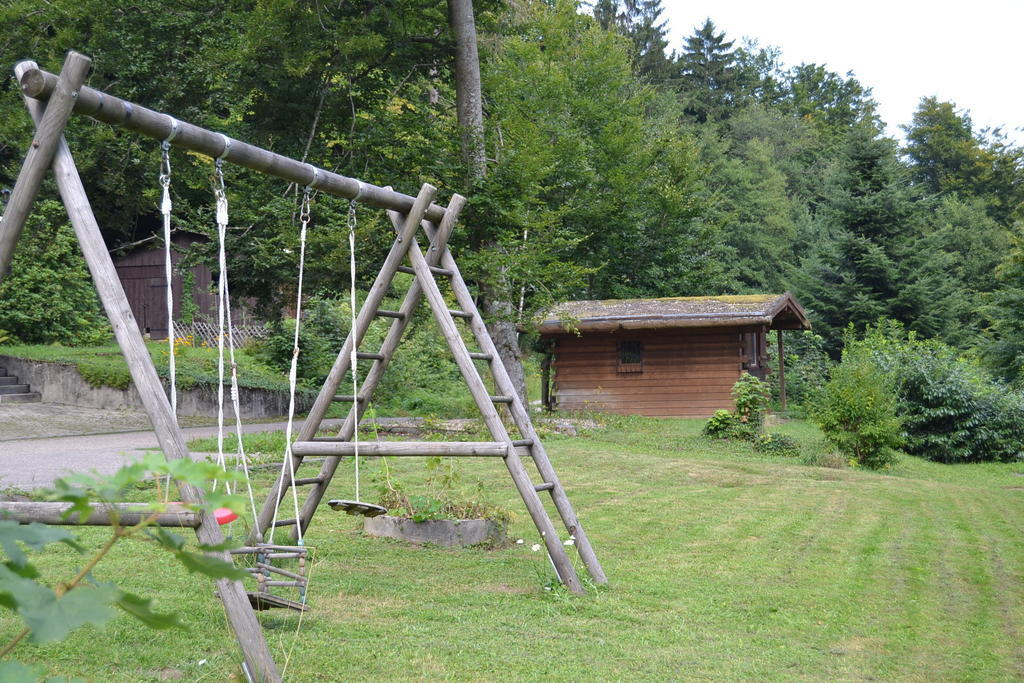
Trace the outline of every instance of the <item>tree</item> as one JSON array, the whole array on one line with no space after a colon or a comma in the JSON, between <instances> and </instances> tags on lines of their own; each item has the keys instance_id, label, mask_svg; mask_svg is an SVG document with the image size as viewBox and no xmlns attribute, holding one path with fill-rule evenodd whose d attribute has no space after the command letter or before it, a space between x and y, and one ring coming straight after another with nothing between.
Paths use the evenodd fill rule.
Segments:
<instances>
[{"instance_id":1,"label":"tree","mask_svg":"<svg viewBox=\"0 0 1024 683\"><path fill-rule=\"evenodd\" d=\"M921 101L910 125L903 127L907 134L907 144L903 151L910 161L914 180L934 194L957 195L966 200L981 200L990 216L1007 228L1015 218L1019 218L1024 198L1024 150L1007 143L999 131L976 133L968 113L957 111L954 103L938 101L936 97L924 97Z\"/></svg>"},{"instance_id":2,"label":"tree","mask_svg":"<svg viewBox=\"0 0 1024 683\"><path fill-rule=\"evenodd\" d=\"M62 204L53 200L39 200L36 205L13 257L10 274L0 282L0 327L18 341L29 344L60 343L70 345L100 344L110 339L112 331L103 313L94 287Z\"/></svg>"},{"instance_id":3,"label":"tree","mask_svg":"<svg viewBox=\"0 0 1024 683\"><path fill-rule=\"evenodd\" d=\"M661 0L626 0L620 5L620 0L598 0L593 7L593 15L604 30L616 29L629 38L633 44L632 54L634 71L637 75L650 81L659 83L667 81L674 76L673 59L666 54L668 44L666 27L668 23L660 18L664 9Z\"/></svg>"},{"instance_id":4,"label":"tree","mask_svg":"<svg viewBox=\"0 0 1024 683\"><path fill-rule=\"evenodd\" d=\"M882 316L898 319L927 337L943 331L943 301L949 293L940 270L932 260L935 252L924 239L921 219L923 212L918 196L896 156L895 142L880 136L872 121L863 121L852 130L826 179L823 204L817 213L818 234L797 275L797 289L834 355L840 347L842 330L852 323L858 331Z\"/></svg>"},{"instance_id":5,"label":"tree","mask_svg":"<svg viewBox=\"0 0 1024 683\"><path fill-rule=\"evenodd\" d=\"M717 29L709 17L702 26L686 39L677 66L679 71L686 112L700 123L728 118L731 106L735 104L740 82L740 71L737 64L737 52L733 49L734 41L725 41L725 32L715 34Z\"/></svg>"}]
</instances>

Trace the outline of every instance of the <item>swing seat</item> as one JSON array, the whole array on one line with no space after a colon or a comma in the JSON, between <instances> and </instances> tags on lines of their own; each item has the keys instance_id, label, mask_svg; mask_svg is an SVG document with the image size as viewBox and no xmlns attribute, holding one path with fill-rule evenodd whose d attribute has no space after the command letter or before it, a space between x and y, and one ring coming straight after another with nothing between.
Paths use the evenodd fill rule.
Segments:
<instances>
[{"instance_id":1,"label":"swing seat","mask_svg":"<svg viewBox=\"0 0 1024 683\"><path fill-rule=\"evenodd\" d=\"M260 592L247 592L248 598L253 609L258 611L277 608L290 609L302 612L306 611L310 608L304 603L292 600L268 593Z\"/></svg>"},{"instance_id":2,"label":"swing seat","mask_svg":"<svg viewBox=\"0 0 1024 683\"><path fill-rule=\"evenodd\" d=\"M361 515L365 517L375 517L386 514L387 509L379 505L367 503L359 501L334 499L328 501L328 505L334 510L339 511L343 511L350 515Z\"/></svg>"}]
</instances>

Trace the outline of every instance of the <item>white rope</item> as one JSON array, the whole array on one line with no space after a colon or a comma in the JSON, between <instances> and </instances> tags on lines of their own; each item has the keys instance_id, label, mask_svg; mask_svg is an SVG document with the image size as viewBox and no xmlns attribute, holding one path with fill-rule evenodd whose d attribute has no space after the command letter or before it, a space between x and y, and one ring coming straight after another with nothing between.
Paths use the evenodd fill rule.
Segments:
<instances>
[{"instance_id":1,"label":"white rope","mask_svg":"<svg viewBox=\"0 0 1024 683\"><path fill-rule=\"evenodd\" d=\"M171 172L169 150L171 141L177 128L172 126L172 135L162 142L161 172L159 178L162 189L162 198L160 208L163 220L164 254L165 266L168 352L169 364L168 369L169 375L171 411L177 421L176 363L173 300L173 273L171 247L171 224L172 202L170 195Z\"/></svg>"},{"instance_id":2,"label":"white rope","mask_svg":"<svg viewBox=\"0 0 1024 683\"><path fill-rule=\"evenodd\" d=\"M353 388L353 433L355 476L355 501L361 500L360 493L359 427L360 409L358 377L356 335L356 277L355 232L356 224L355 199L349 202L348 221L348 235L350 254L350 315L351 319L350 334L353 341L350 360ZM360 183L360 194L362 189L362 183Z\"/></svg>"},{"instance_id":3,"label":"white rope","mask_svg":"<svg viewBox=\"0 0 1024 683\"><path fill-rule=\"evenodd\" d=\"M224 439L223 399L224 389L224 362L223 349L226 336L231 370L231 381L230 394L235 420L236 452L238 464L244 472L250 508L258 526L258 519L247 459L242 438L242 430L234 333L231 310L226 251L226 233L228 222L228 205L221 161L219 158L216 165L216 176L214 190L216 201L216 217L218 228L218 264L220 272L218 283L218 310L219 326L218 347L219 351L218 366L218 463L227 472L226 457L223 447ZM231 144L225 136L226 144L225 155Z\"/></svg>"},{"instance_id":4,"label":"white rope","mask_svg":"<svg viewBox=\"0 0 1024 683\"><path fill-rule=\"evenodd\" d=\"M292 449L292 439L297 386L297 365L299 353L301 309L304 273L304 262L308 224L310 219L310 201L311 187L307 186L304 190L300 212L300 246L293 350L289 374L289 406L286 430L286 440L285 453L279 480L283 480L286 470L290 479L294 507L297 545L304 545L302 525L299 512L297 488L295 484L295 476ZM272 543L280 506L278 502L269 530L270 537L267 543Z\"/></svg>"},{"instance_id":5,"label":"white rope","mask_svg":"<svg viewBox=\"0 0 1024 683\"><path fill-rule=\"evenodd\" d=\"M218 346L217 439L217 461L223 470L227 471L224 449L224 344L226 333L226 308L225 299L227 276L225 241L228 218L228 207L222 169L222 165L218 159L216 166L214 185L214 192L216 200L216 220L218 231L219 252L218 299ZM214 481L214 491L218 482ZM230 488L226 485L229 493Z\"/></svg>"}]
</instances>

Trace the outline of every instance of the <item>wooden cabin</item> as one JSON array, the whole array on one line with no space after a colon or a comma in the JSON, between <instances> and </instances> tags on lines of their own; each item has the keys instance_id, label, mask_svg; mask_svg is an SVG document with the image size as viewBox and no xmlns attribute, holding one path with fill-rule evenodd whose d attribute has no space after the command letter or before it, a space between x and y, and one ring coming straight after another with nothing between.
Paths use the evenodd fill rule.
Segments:
<instances>
[{"instance_id":1,"label":"wooden cabin","mask_svg":"<svg viewBox=\"0 0 1024 683\"><path fill-rule=\"evenodd\" d=\"M719 409L734 409L729 390L744 371L763 378L768 374L767 331L811 329L804 311L790 293L779 295L748 295L617 300L573 301L552 308L537 327L543 337L551 340L553 376L544 380L544 404L566 410L587 410L652 416L707 417ZM778 367L784 405L784 366ZM783 336L780 332L778 358L782 358Z\"/></svg>"}]
</instances>

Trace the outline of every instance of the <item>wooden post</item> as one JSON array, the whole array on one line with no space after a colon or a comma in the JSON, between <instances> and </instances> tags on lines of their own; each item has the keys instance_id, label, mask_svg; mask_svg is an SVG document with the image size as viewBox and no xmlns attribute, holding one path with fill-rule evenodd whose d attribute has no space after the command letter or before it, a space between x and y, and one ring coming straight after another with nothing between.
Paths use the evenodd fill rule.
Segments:
<instances>
[{"instance_id":1,"label":"wooden post","mask_svg":"<svg viewBox=\"0 0 1024 683\"><path fill-rule=\"evenodd\" d=\"M546 350L541 363L541 404L545 410L549 412L553 410L551 391L551 376L552 353Z\"/></svg>"},{"instance_id":2,"label":"wooden post","mask_svg":"<svg viewBox=\"0 0 1024 683\"><path fill-rule=\"evenodd\" d=\"M780 411L786 411L787 401L785 374L784 348L783 339L783 329L777 329L778 359L779 391L780 407Z\"/></svg>"},{"instance_id":3,"label":"wooden post","mask_svg":"<svg viewBox=\"0 0 1024 683\"><path fill-rule=\"evenodd\" d=\"M73 51L68 53L49 105L38 123L35 134L0 222L0 283L9 269L14 249L20 237L31 207L37 195L46 171L50 166L65 127L72 113L74 104L91 64L91 58ZM27 63L23 62L16 67L16 76L19 80Z\"/></svg>"},{"instance_id":4,"label":"wooden post","mask_svg":"<svg viewBox=\"0 0 1024 683\"><path fill-rule=\"evenodd\" d=\"M93 213L72 156L65 142L61 136L53 160L53 170L60 193L105 311L128 366L132 379L154 428L160 446L168 459L190 458L183 435L176 422L168 400L140 332ZM216 582L218 592L241 649L249 674L257 681L280 681L279 676L259 624L251 607L243 583L222 578ZM221 530L211 514L203 514L196 532L198 540L205 545L220 545L223 541ZM201 489L177 482L181 500L193 504L202 504L203 498ZM26 97L26 105L35 122L43 119L43 103ZM227 562L231 557L225 550L213 554Z\"/></svg>"}]
</instances>

